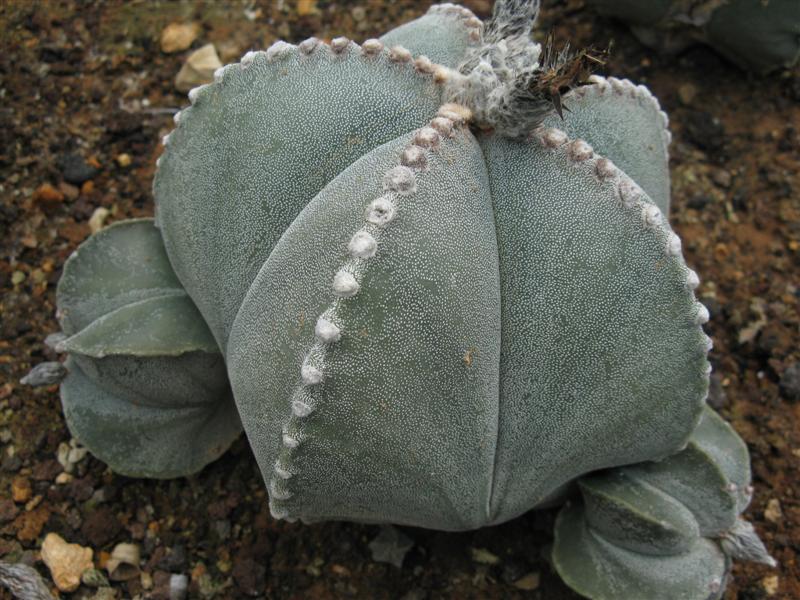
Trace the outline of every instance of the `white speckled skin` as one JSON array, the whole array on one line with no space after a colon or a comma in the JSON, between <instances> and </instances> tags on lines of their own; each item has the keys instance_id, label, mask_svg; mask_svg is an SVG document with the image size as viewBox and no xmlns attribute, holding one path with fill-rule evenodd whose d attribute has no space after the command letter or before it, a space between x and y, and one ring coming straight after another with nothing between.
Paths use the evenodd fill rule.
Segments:
<instances>
[{"instance_id":1,"label":"white speckled skin","mask_svg":"<svg viewBox=\"0 0 800 600\"><path fill-rule=\"evenodd\" d=\"M697 420L707 387L706 337L696 322L701 317L674 234L642 188L586 142L545 126L521 142L481 133L477 141L465 127L471 113L462 106L446 105L432 121L442 94L436 77L404 48L371 42L362 47L338 37L333 49L315 40L294 47L278 42L266 53L248 54L242 66L225 69L218 82L198 92L170 139L154 185L160 222L172 263L222 345L245 427L271 489L276 516L398 522L444 529L464 529L507 520L533 507L573 478L591 470L670 455L684 445ZM665 123L652 96L626 81L600 80L565 97L576 113L570 132L608 148L614 160L627 165L668 203ZM400 31L413 46L426 23L455 23L451 52L468 51L462 8L443 7ZM379 201L389 202L390 220L376 222L374 208ZM634 136L626 126L632 109L646 136ZM658 146L642 158L639 144Z\"/></svg>"},{"instance_id":2,"label":"white speckled skin","mask_svg":"<svg viewBox=\"0 0 800 600\"><path fill-rule=\"evenodd\" d=\"M191 108L182 112L178 128L172 134L154 183L158 220L173 267L198 306L222 349L226 348L229 329L251 282L281 235L318 191L352 162L375 147L410 130L433 115L440 103L440 89L431 76L417 71L412 63L390 61L386 51L366 56L354 42L336 52L320 42L307 54L285 43L275 51L251 55L245 66L231 66L219 82L200 90Z\"/></svg>"},{"instance_id":3,"label":"white speckled skin","mask_svg":"<svg viewBox=\"0 0 800 600\"><path fill-rule=\"evenodd\" d=\"M415 132L377 149L343 172L312 201L282 237L245 298L228 344L228 365L241 415L266 478L282 497L272 497L273 514L291 518L387 521L447 529L466 529L506 520L530 509L583 472L670 455L683 446L697 421L706 392L706 337L694 321L698 310L682 257L668 252L672 232L644 192L615 167L598 174L598 159L589 145L542 128L526 143L483 134L477 141L462 125L427 152L416 170L392 166L405 160ZM387 193L384 185L396 189L395 215L385 228L364 222L365 209ZM339 299L331 281L343 264L361 286L353 297ZM308 385L300 368L311 363L325 379ZM335 326L335 335L312 335L317 314L324 330ZM623 181L638 191L625 203L619 193ZM370 246L353 243L362 236L370 240ZM300 410L288 415L287 402ZM439 114L457 115L449 106ZM292 478L274 475L275 467Z\"/></svg>"},{"instance_id":4,"label":"white speckled skin","mask_svg":"<svg viewBox=\"0 0 800 600\"><path fill-rule=\"evenodd\" d=\"M268 482L276 462L293 477L274 484L293 493L272 511L306 519L351 519L413 524L442 529L471 529L486 523L497 418L500 324L500 290L494 225L487 176L478 144L468 130L461 128L436 151L428 153L426 170L418 173L414 193L394 194L396 217L384 228L365 223L365 206L385 193L381 175L395 165L414 134L405 135L367 154L328 185L304 210L281 239L248 293L233 329L228 351L228 362L252 446ZM360 290L354 297L337 299L330 281L343 263L359 275ZM378 239L377 253L371 258L350 258L347 240L363 227ZM328 346L314 342L313 327L318 314L327 314L341 327L341 340ZM300 368L304 361L313 363L325 376L320 385L303 385ZM289 401L300 399L314 410L305 418L289 417ZM286 449L280 440L283 425L300 446Z\"/></svg>"},{"instance_id":5,"label":"white speckled skin","mask_svg":"<svg viewBox=\"0 0 800 600\"><path fill-rule=\"evenodd\" d=\"M416 56L424 56L436 64L451 68L457 67L468 50L480 43L483 26L471 11L463 7L451 4L433 5L426 14L415 20L396 28L379 38L389 47L399 45L408 49Z\"/></svg>"},{"instance_id":6,"label":"white speckled skin","mask_svg":"<svg viewBox=\"0 0 800 600\"><path fill-rule=\"evenodd\" d=\"M666 116L655 97L643 86L637 86L626 80L592 76L593 85L582 86L573 91L564 101L567 111L563 120L556 114L549 116L544 122L546 126L560 128L571 137L583 137L598 154L611 160L630 177L639 184L664 214L669 214L670 192L668 149L670 138Z\"/></svg>"},{"instance_id":7,"label":"white speckled skin","mask_svg":"<svg viewBox=\"0 0 800 600\"><path fill-rule=\"evenodd\" d=\"M655 228L644 227L643 212L652 205L645 194L627 208L621 203L618 188L628 177L619 171L616 178L602 179L597 176L595 156L578 162L570 155L568 142L554 149L538 143L520 143L489 135L481 140L489 169L499 244L503 320L500 405L503 426L499 433L494 487L495 521L522 513L572 476L568 475L579 463L581 472L669 455L681 447L697 421L707 388L705 336L692 319L698 303L685 283L689 271L681 257L668 256L669 225L662 219Z\"/></svg>"}]
</instances>

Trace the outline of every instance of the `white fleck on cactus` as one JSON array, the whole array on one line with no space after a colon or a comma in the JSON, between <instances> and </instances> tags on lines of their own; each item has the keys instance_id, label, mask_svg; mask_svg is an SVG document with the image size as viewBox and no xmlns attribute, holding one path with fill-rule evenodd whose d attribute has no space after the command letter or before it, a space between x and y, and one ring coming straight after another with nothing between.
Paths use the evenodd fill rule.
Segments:
<instances>
[{"instance_id":1,"label":"white fleck on cactus","mask_svg":"<svg viewBox=\"0 0 800 600\"><path fill-rule=\"evenodd\" d=\"M589 0L589 4L595 6L601 14L621 19L630 24L633 32L645 44L667 52L679 52L695 42L706 43L733 62L746 69L763 73L795 65L800 57L800 3L796 0L671 0Z\"/></svg>"},{"instance_id":2,"label":"white fleck on cactus","mask_svg":"<svg viewBox=\"0 0 800 600\"><path fill-rule=\"evenodd\" d=\"M105 290L105 279L137 301L141 290L170 287L185 305L172 316L190 320L184 288L201 313L180 327L195 342L181 345L184 352L213 350L204 321L224 356L238 412L268 486L272 513L278 518L398 523L447 530L469 529L506 521L538 506L565 500L576 482L584 498L561 509L553 555L554 565L571 587L592 598L707 598L721 595L733 556L769 560L762 545L739 517L750 497L747 450L733 431L703 405L708 390L710 340L701 329L709 313L694 297L699 278L683 261L680 240L670 228L667 118L647 89L619 79L561 77L583 59L545 50L528 37L539 2L498 1L493 20L484 25L463 7L435 6L424 17L360 46L342 37L326 44L312 38L295 46L280 42L216 73L215 83L190 92L191 106L178 114L154 182L158 221L169 261L182 285L149 283L135 274L141 249L158 247L152 228L135 244L102 231L86 245L108 242L107 255L128 244L126 276L102 268L82 279ZM88 333L67 319L66 294L59 293L67 351L100 358L110 346L142 350L143 338L161 340L158 362L175 346L174 330L123 324ZM233 431L224 393L216 405L225 416L209 416L200 432ZM83 421L69 420L82 440L96 430L88 408ZM115 439L93 451L118 456ZM137 428L123 436L125 449L136 447ZM71 395L69 378L62 389L69 419ZM95 385L112 397L117 392L95 377ZM68 264L64 281L78 280ZM86 380L73 365L73 382ZM174 294L158 291L162 303ZM564 122L554 113L566 106Z\"/></svg>"}]
</instances>

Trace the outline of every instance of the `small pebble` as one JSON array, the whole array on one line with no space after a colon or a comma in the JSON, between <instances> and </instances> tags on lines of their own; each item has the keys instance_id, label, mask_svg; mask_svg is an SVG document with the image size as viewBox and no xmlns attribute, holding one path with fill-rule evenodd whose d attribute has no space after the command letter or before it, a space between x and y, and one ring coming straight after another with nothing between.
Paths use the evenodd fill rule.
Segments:
<instances>
[{"instance_id":1,"label":"small pebble","mask_svg":"<svg viewBox=\"0 0 800 600\"><path fill-rule=\"evenodd\" d=\"M91 597L90 600L117 600L116 592L113 588L109 587L102 587L97 590L94 596Z\"/></svg>"},{"instance_id":2,"label":"small pebble","mask_svg":"<svg viewBox=\"0 0 800 600\"><path fill-rule=\"evenodd\" d=\"M297 15L301 17L315 14L319 13L319 9L317 6L317 0L298 0L296 9Z\"/></svg>"},{"instance_id":3,"label":"small pebble","mask_svg":"<svg viewBox=\"0 0 800 600\"><path fill-rule=\"evenodd\" d=\"M140 572L140 582L144 590L151 590L154 584L153 577L149 573L145 572Z\"/></svg>"},{"instance_id":4,"label":"small pebble","mask_svg":"<svg viewBox=\"0 0 800 600\"><path fill-rule=\"evenodd\" d=\"M63 194L65 198L71 201L76 200L79 196L80 192L79 188L73 185L66 182L61 182L58 186L58 190Z\"/></svg>"},{"instance_id":5,"label":"small pebble","mask_svg":"<svg viewBox=\"0 0 800 600\"><path fill-rule=\"evenodd\" d=\"M796 362L790 364L784 371L780 379L779 385L781 392L786 399L792 401L800 401L800 363Z\"/></svg>"},{"instance_id":6,"label":"small pebble","mask_svg":"<svg viewBox=\"0 0 800 600\"><path fill-rule=\"evenodd\" d=\"M781 505L777 498L773 498L768 501L767 506L764 512L764 518L769 521L773 523L778 523L782 520L783 516Z\"/></svg>"},{"instance_id":7,"label":"small pebble","mask_svg":"<svg viewBox=\"0 0 800 600\"><path fill-rule=\"evenodd\" d=\"M526 591L532 591L537 589L540 585L540 574L537 572L531 572L516 581L513 585L518 589Z\"/></svg>"},{"instance_id":8,"label":"small pebble","mask_svg":"<svg viewBox=\"0 0 800 600\"><path fill-rule=\"evenodd\" d=\"M188 579L186 575L182 574L172 574L170 578L169 590L170 596L170 600L182 600L186 597L188 589Z\"/></svg>"},{"instance_id":9,"label":"small pebble","mask_svg":"<svg viewBox=\"0 0 800 600\"><path fill-rule=\"evenodd\" d=\"M129 581L139 575L140 550L138 545L127 543L120 543L115 546L106 564L106 570L108 571L110 579L114 581Z\"/></svg>"},{"instance_id":10,"label":"small pebble","mask_svg":"<svg viewBox=\"0 0 800 600\"><path fill-rule=\"evenodd\" d=\"M71 482L74 479L72 475L66 472L62 472L55 478L55 483L59 485L64 485Z\"/></svg>"},{"instance_id":11,"label":"small pebble","mask_svg":"<svg viewBox=\"0 0 800 600\"><path fill-rule=\"evenodd\" d=\"M690 105L696 97L698 89L691 83L686 83L678 86L678 95L680 100L682 104L686 105Z\"/></svg>"},{"instance_id":12,"label":"small pebble","mask_svg":"<svg viewBox=\"0 0 800 600\"><path fill-rule=\"evenodd\" d=\"M109 586L108 580L101 571L95 568L90 568L83 572L81 576L81 582L87 586L96 588Z\"/></svg>"},{"instance_id":13,"label":"small pebble","mask_svg":"<svg viewBox=\"0 0 800 600\"><path fill-rule=\"evenodd\" d=\"M75 591L80 585L82 573L93 568L92 558L93 554L92 549L83 547L77 544L70 544L58 535L54 533L47 533L41 548L41 558L50 571L54 582L60 591L67 592Z\"/></svg>"},{"instance_id":14,"label":"small pebble","mask_svg":"<svg viewBox=\"0 0 800 600\"><path fill-rule=\"evenodd\" d=\"M397 528L390 525L386 525L381 527L379 534L368 544L374 561L388 563L400 568L407 553L413 547L414 541Z\"/></svg>"},{"instance_id":15,"label":"small pebble","mask_svg":"<svg viewBox=\"0 0 800 600\"><path fill-rule=\"evenodd\" d=\"M483 548L471 548L471 556L473 561L480 564L493 565L500 563L500 558L494 554L487 550Z\"/></svg>"},{"instance_id":16,"label":"small pebble","mask_svg":"<svg viewBox=\"0 0 800 600\"><path fill-rule=\"evenodd\" d=\"M764 577L761 582L763 588L765 592L768 596L773 596L778 592L779 586L779 575L769 575L771 576Z\"/></svg>"},{"instance_id":17,"label":"small pebble","mask_svg":"<svg viewBox=\"0 0 800 600\"><path fill-rule=\"evenodd\" d=\"M722 187L729 188L732 182L732 177L730 172L724 169L715 170L712 176L715 182Z\"/></svg>"},{"instance_id":18,"label":"small pebble","mask_svg":"<svg viewBox=\"0 0 800 600\"><path fill-rule=\"evenodd\" d=\"M79 185L93 178L97 173L98 169L89 164L79 155L70 153L61 156L59 160L59 167L61 168L63 179L69 183Z\"/></svg>"},{"instance_id":19,"label":"small pebble","mask_svg":"<svg viewBox=\"0 0 800 600\"><path fill-rule=\"evenodd\" d=\"M54 187L48 183L44 183L35 190L33 194L33 200L46 208L51 209L61 204L65 200L65 195L61 190Z\"/></svg>"},{"instance_id":20,"label":"small pebble","mask_svg":"<svg viewBox=\"0 0 800 600\"><path fill-rule=\"evenodd\" d=\"M195 51L189 56L177 75L175 82L176 88L180 91L187 92L192 89L201 85L211 83L213 79L214 72L223 65L213 44L208 44Z\"/></svg>"},{"instance_id":21,"label":"small pebble","mask_svg":"<svg viewBox=\"0 0 800 600\"><path fill-rule=\"evenodd\" d=\"M89 227L92 233L95 233L102 229L104 225L106 220L110 214L110 212L107 208L103 207L97 207L94 211L88 222Z\"/></svg>"},{"instance_id":22,"label":"small pebble","mask_svg":"<svg viewBox=\"0 0 800 600\"><path fill-rule=\"evenodd\" d=\"M160 46L162 51L169 54L182 51L188 49L201 32L201 28L199 23L171 23L165 27L162 31L160 39Z\"/></svg>"},{"instance_id":23,"label":"small pebble","mask_svg":"<svg viewBox=\"0 0 800 600\"><path fill-rule=\"evenodd\" d=\"M353 8L352 7L351 12L353 19L357 22L363 22L366 17L366 9L362 6L357 6Z\"/></svg>"},{"instance_id":24,"label":"small pebble","mask_svg":"<svg viewBox=\"0 0 800 600\"><path fill-rule=\"evenodd\" d=\"M20 476L13 479L11 484L13 501L17 503L26 503L32 498L32 487L30 482L31 481L24 477Z\"/></svg>"}]
</instances>

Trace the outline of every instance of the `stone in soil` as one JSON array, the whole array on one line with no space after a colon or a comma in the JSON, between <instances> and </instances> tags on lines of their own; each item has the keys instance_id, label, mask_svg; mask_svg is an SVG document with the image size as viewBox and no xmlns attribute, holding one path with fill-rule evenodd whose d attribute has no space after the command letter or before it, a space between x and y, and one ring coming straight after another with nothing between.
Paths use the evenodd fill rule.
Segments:
<instances>
[{"instance_id":1,"label":"stone in soil","mask_svg":"<svg viewBox=\"0 0 800 600\"><path fill-rule=\"evenodd\" d=\"M90 510L84 521L81 532L87 539L93 547L100 547L105 545L112 541L123 528L112 510L106 507L101 507L93 510Z\"/></svg>"},{"instance_id":2,"label":"stone in soil","mask_svg":"<svg viewBox=\"0 0 800 600\"><path fill-rule=\"evenodd\" d=\"M65 196L59 189L57 189L48 183L44 183L37 188L33 195L33 199L36 204L40 206L46 211L50 211L58 207L63 203Z\"/></svg>"},{"instance_id":3,"label":"stone in soil","mask_svg":"<svg viewBox=\"0 0 800 600\"><path fill-rule=\"evenodd\" d=\"M32 498L32 487L29 479L20 476L15 478L12 482L12 497L15 503L26 503Z\"/></svg>"},{"instance_id":4,"label":"stone in soil","mask_svg":"<svg viewBox=\"0 0 800 600\"><path fill-rule=\"evenodd\" d=\"M98 170L94 167L88 164L80 155L69 153L62 156L59 160L59 166L61 169L64 180L69 183L79 185L92 178L97 174Z\"/></svg>"},{"instance_id":5,"label":"stone in soil","mask_svg":"<svg viewBox=\"0 0 800 600\"><path fill-rule=\"evenodd\" d=\"M122 543L116 545L112 551L111 555L106 564L106 568L109 573L110 579L114 581L129 581L138 576L140 571L139 566L141 556L138 545L127 543Z\"/></svg>"},{"instance_id":6,"label":"stone in soil","mask_svg":"<svg viewBox=\"0 0 800 600\"><path fill-rule=\"evenodd\" d=\"M768 501L767 506L764 512L764 518L769 521L776 524L782 520L783 516L781 505L779 499L773 498Z\"/></svg>"},{"instance_id":7,"label":"stone in soil","mask_svg":"<svg viewBox=\"0 0 800 600\"><path fill-rule=\"evenodd\" d=\"M8 522L16 518L19 513L19 509L11 498L0 499L0 523Z\"/></svg>"},{"instance_id":8,"label":"stone in soil","mask_svg":"<svg viewBox=\"0 0 800 600\"><path fill-rule=\"evenodd\" d=\"M685 123L686 132L687 136L692 143L701 149L709 153L715 153L719 152L724 148L726 140L726 133L725 128L721 121L716 116L704 111L691 111L687 116Z\"/></svg>"},{"instance_id":9,"label":"stone in soil","mask_svg":"<svg viewBox=\"0 0 800 600\"><path fill-rule=\"evenodd\" d=\"M60 591L69 592L75 591L80 585L82 574L89 569L93 568L92 556L94 552L89 548L85 548L77 544L70 544L58 535L50 532L45 538L41 550L41 556L51 573L53 580Z\"/></svg>"},{"instance_id":10,"label":"stone in soil","mask_svg":"<svg viewBox=\"0 0 800 600\"><path fill-rule=\"evenodd\" d=\"M400 568L407 553L413 547L414 543L410 538L397 528L390 525L386 525L381 527L379 534L368 544L374 561L388 563Z\"/></svg>"},{"instance_id":11,"label":"stone in soil","mask_svg":"<svg viewBox=\"0 0 800 600\"><path fill-rule=\"evenodd\" d=\"M17 539L22 542L34 542L39 536L45 524L50 516L50 510L45 506L40 506L20 514L15 520L14 525L17 530Z\"/></svg>"},{"instance_id":12,"label":"stone in soil","mask_svg":"<svg viewBox=\"0 0 800 600\"><path fill-rule=\"evenodd\" d=\"M188 563L186 550L184 546L180 545L173 546L175 547L167 549L165 555L158 561L157 566L165 570L173 572L181 571L186 568Z\"/></svg>"},{"instance_id":13,"label":"stone in soil","mask_svg":"<svg viewBox=\"0 0 800 600\"><path fill-rule=\"evenodd\" d=\"M786 399L792 401L800 401L800 363L795 362L789 365L784 371L780 380L780 388L781 392Z\"/></svg>"},{"instance_id":14,"label":"stone in soil","mask_svg":"<svg viewBox=\"0 0 800 600\"><path fill-rule=\"evenodd\" d=\"M194 22L192 23L171 23L162 30L160 41L161 50L166 53L173 53L182 51L188 49L201 32L201 28L199 23Z\"/></svg>"},{"instance_id":15,"label":"stone in soil","mask_svg":"<svg viewBox=\"0 0 800 600\"><path fill-rule=\"evenodd\" d=\"M106 587L110 586L108 580L102 572L94 567L83 572L81 576L81 580L84 585L95 588Z\"/></svg>"},{"instance_id":16,"label":"stone in soil","mask_svg":"<svg viewBox=\"0 0 800 600\"><path fill-rule=\"evenodd\" d=\"M245 595L256 596L263 592L266 581L266 569L264 565L253 558L254 557L235 557L232 571L232 575L237 586Z\"/></svg>"},{"instance_id":17,"label":"stone in soil","mask_svg":"<svg viewBox=\"0 0 800 600\"><path fill-rule=\"evenodd\" d=\"M213 44L207 44L194 52L188 57L186 62L176 76L175 85L179 91L186 92L195 87L212 82L214 73L222 64Z\"/></svg>"}]
</instances>

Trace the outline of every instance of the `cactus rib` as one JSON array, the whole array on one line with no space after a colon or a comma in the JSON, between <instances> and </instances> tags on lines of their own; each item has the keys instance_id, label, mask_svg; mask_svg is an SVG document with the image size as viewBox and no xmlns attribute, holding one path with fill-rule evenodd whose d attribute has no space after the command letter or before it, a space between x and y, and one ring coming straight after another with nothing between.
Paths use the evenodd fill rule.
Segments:
<instances>
[{"instance_id":1,"label":"cactus rib","mask_svg":"<svg viewBox=\"0 0 800 600\"><path fill-rule=\"evenodd\" d=\"M410 144L401 151L399 163L383 176L383 194L365 206L365 223L352 237L348 245L350 256L334 277L332 289L335 299L318 318L315 330L316 340L305 357L300 372L301 383L295 388L291 402L291 416L282 429L283 447L275 464L269 484L271 513L276 518L293 519L288 508L282 503L294 496L295 492L289 490L288 483L294 474L291 465L291 453L304 441L295 424L316 410L319 404L318 391L325 378L325 356L328 346L339 341L342 336L351 333L339 315L340 306L358 293L371 259L377 254L383 231L394 219L395 214L402 211L403 200L417 192L416 179L426 171L428 156L439 148L441 138L453 136L457 127L464 127L469 118L468 110L460 106L444 105L430 123L416 131Z\"/></svg>"}]
</instances>

